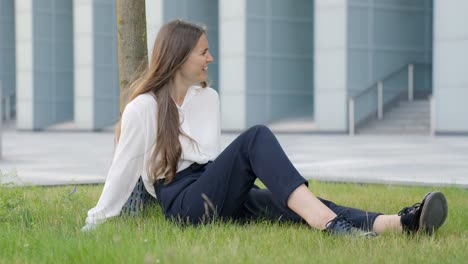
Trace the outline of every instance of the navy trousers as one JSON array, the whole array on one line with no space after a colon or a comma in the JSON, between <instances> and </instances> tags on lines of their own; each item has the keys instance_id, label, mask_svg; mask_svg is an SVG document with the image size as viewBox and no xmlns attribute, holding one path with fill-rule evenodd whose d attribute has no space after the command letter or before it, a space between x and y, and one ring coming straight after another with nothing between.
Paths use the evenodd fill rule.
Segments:
<instances>
[{"instance_id":1,"label":"navy trousers","mask_svg":"<svg viewBox=\"0 0 468 264\"><path fill-rule=\"evenodd\" d=\"M173 180L167 184L160 182L155 183L155 189L166 217L195 225L208 222L215 218L224 219L243 220L263 218L281 221L303 222L302 218L288 208L287 203L290 194L299 186L308 183L299 173L287 157L273 133L265 126L258 125L247 130L238 137L212 162L205 164L194 164L182 171L178 172ZM368 230L372 229L373 223L379 213L366 212L361 210L337 205L332 202L319 198L324 204L337 214L348 209L348 218L355 226ZM259 189L254 183L257 178L263 182L268 189Z\"/></svg>"}]
</instances>

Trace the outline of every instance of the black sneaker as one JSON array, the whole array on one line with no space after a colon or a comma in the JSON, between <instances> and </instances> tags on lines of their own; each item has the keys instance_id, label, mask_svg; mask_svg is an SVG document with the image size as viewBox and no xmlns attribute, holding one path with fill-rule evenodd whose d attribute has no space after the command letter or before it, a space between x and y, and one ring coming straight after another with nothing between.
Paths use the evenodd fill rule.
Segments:
<instances>
[{"instance_id":1,"label":"black sneaker","mask_svg":"<svg viewBox=\"0 0 468 264\"><path fill-rule=\"evenodd\" d=\"M410 234L419 232L431 234L439 228L443 224L446 219L448 210L446 198L441 192L431 192L426 194L421 203L417 203L410 207L403 208L398 214L401 218L400 221L403 228L403 232Z\"/></svg>"},{"instance_id":2,"label":"black sneaker","mask_svg":"<svg viewBox=\"0 0 468 264\"><path fill-rule=\"evenodd\" d=\"M339 214L333 219L326 224L326 229L322 230L325 232L335 235L343 235L360 236L368 238L376 237L374 236L378 235L374 232L370 231L365 231L355 227L346 217L346 216L348 212L347 209Z\"/></svg>"}]
</instances>

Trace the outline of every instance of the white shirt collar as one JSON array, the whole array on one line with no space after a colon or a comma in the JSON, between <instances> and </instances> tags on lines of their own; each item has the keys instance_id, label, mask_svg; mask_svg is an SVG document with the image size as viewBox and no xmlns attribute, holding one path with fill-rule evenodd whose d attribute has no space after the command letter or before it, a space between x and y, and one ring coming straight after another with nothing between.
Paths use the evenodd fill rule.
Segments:
<instances>
[{"instance_id":1,"label":"white shirt collar","mask_svg":"<svg viewBox=\"0 0 468 264\"><path fill-rule=\"evenodd\" d=\"M185 109L185 108L187 104L188 104L195 94L197 90L201 88L200 86L190 86L189 89L188 89L182 104L181 106L177 105L177 102L176 105L179 110L181 110Z\"/></svg>"}]
</instances>

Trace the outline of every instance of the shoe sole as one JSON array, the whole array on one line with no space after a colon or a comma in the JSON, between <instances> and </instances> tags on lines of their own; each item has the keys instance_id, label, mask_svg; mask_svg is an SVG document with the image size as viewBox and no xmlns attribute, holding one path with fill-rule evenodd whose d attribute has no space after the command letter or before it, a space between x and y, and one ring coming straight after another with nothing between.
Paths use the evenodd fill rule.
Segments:
<instances>
[{"instance_id":1,"label":"shoe sole","mask_svg":"<svg viewBox=\"0 0 468 264\"><path fill-rule=\"evenodd\" d=\"M448 210L447 202L445 196L440 192L429 192L423 200L424 204L422 208L419 222L420 230L430 235L435 231L440 228L445 221L447 216Z\"/></svg>"}]
</instances>

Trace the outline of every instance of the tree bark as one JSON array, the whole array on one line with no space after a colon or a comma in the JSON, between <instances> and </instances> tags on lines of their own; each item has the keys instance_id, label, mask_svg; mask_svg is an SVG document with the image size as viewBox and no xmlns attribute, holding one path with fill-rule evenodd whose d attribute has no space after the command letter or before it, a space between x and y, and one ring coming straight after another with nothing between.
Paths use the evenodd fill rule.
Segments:
<instances>
[{"instance_id":1,"label":"tree bark","mask_svg":"<svg viewBox=\"0 0 468 264\"><path fill-rule=\"evenodd\" d=\"M126 105L129 94L129 86L132 80L136 77L135 75L140 70L147 66L147 53L146 30L145 0L116 0L116 7L118 58L120 93L120 112L121 114L125 105Z\"/></svg>"}]
</instances>

